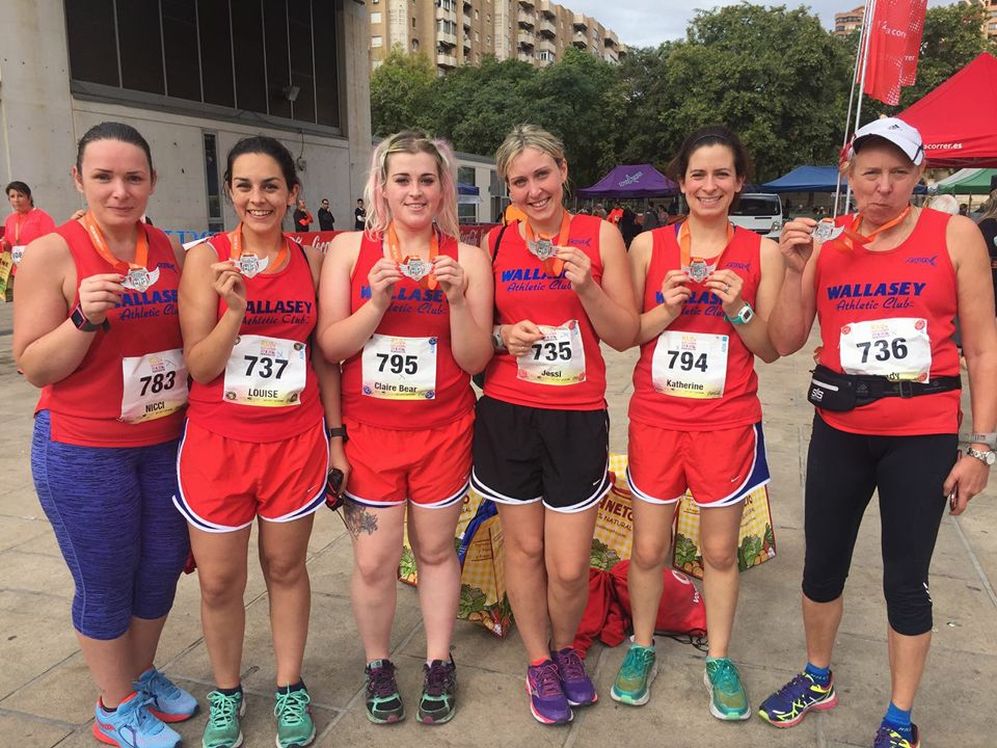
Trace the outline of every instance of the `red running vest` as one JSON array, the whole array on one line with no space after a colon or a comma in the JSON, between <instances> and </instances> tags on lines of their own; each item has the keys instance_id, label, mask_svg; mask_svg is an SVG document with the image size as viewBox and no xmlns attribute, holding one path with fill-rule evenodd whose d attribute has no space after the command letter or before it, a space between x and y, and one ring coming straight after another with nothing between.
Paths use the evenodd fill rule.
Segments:
<instances>
[{"instance_id":1,"label":"red running vest","mask_svg":"<svg viewBox=\"0 0 997 748\"><path fill-rule=\"evenodd\" d=\"M634 389L629 408L629 418L655 427L686 431L705 431L734 428L759 422L762 416L760 402L757 396L757 376L754 369L754 355L742 341L734 326L725 318L720 299L702 284L691 282L689 286L692 294L685 304L682 313L665 331L715 334L728 337L726 376L722 397L716 398L685 397L659 392L652 384L652 363L659 336L644 343L633 376ZM754 307L761 276L760 235L736 226L733 238L719 259L717 269L730 269L743 279L742 299ZM645 282L642 314L663 303L661 288L667 272L681 268L680 251L677 236L680 223L652 230L653 244Z\"/></svg>"},{"instance_id":2,"label":"red running vest","mask_svg":"<svg viewBox=\"0 0 997 748\"><path fill-rule=\"evenodd\" d=\"M606 373L598 336L570 282L564 276L550 277L545 273L540 260L530 252L516 224L510 224L502 237L501 247L494 248L493 269L495 288L496 324L513 324L527 319L538 325L559 326L575 320L580 330L585 358L585 379L572 384L556 386L519 379L518 358L500 351L493 357L486 370L485 395L508 403L546 409L587 411L605 409ZM601 218L584 214L571 217L567 244L583 251L590 258L592 279L598 284L602 280L603 269L600 251ZM496 227L488 233L488 246L493 248L501 227Z\"/></svg>"},{"instance_id":3,"label":"red running vest","mask_svg":"<svg viewBox=\"0 0 997 748\"><path fill-rule=\"evenodd\" d=\"M307 258L300 244L288 238L289 260L283 269L273 274L258 274L251 278L243 276L247 295L247 307L239 332L239 336L250 335L296 341L304 346L306 379L299 404L270 407L227 401L225 395L225 371L207 385L194 382L191 387L188 418L206 430L233 439L254 442L274 442L294 436L314 427L324 416L315 373L311 361L311 336L317 322L317 308L315 287ZM221 260L229 260L231 245L227 234L216 234L207 241ZM219 298L217 315L219 320L227 308L223 300ZM249 366L250 361L230 361L230 365Z\"/></svg>"},{"instance_id":4,"label":"red running vest","mask_svg":"<svg viewBox=\"0 0 997 748\"><path fill-rule=\"evenodd\" d=\"M926 208L921 211L913 231L904 242L892 250L872 252L859 245L850 251L838 241L824 243L818 256L815 277L816 309L822 340L820 364L841 373L840 343L842 328L857 322L895 318L926 319L931 353L930 377L959 375L958 351L952 337L958 308L956 274L947 249L946 230L950 215ZM834 412L818 409L821 418L832 427L851 433L879 435L909 435L957 433L960 394L959 390L910 398L888 397L847 412ZM842 216L837 224L849 225L855 216Z\"/></svg>"},{"instance_id":5,"label":"red running vest","mask_svg":"<svg viewBox=\"0 0 997 748\"><path fill-rule=\"evenodd\" d=\"M423 288L409 277L403 277L394 287L392 302L375 331L374 335L399 339L394 346L386 339L385 355L402 348L403 339L430 339L435 350L436 374L432 399L392 399L365 392L365 379L370 380L374 372L364 372L364 349L343 362L342 395L344 417L380 428L403 430L418 430L437 427L461 418L473 409L475 400L468 374L459 367L453 356L451 346L449 307L444 291L438 286L434 289ZM385 255L381 237L371 238L365 231L351 280L351 314L366 304L370 297L368 275L374 264ZM452 237L440 236L439 254L458 259L458 242ZM368 364L390 374L391 362L370 355ZM405 364L403 354L398 362ZM378 377L387 382L391 377Z\"/></svg>"},{"instance_id":6,"label":"red running vest","mask_svg":"<svg viewBox=\"0 0 997 748\"><path fill-rule=\"evenodd\" d=\"M152 226L141 224L149 243L147 269L160 271L158 281L143 293L127 289L122 296L120 305L107 313L108 329L89 333L94 339L78 368L64 379L43 388L36 410L49 410L51 414L51 437L53 441L90 447L137 447L163 443L178 438L182 423L183 409L160 419L131 423L120 420L124 390L123 359L164 351L183 349L176 303L179 274L172 245L165 234ZM77 288L71 309L79 303L79 285L82 279L97 274L116 273L115 268L97 253L85 228L78 221L69 221L55 230L66 241L76 268Z\"/></svg>"}]
</instances>

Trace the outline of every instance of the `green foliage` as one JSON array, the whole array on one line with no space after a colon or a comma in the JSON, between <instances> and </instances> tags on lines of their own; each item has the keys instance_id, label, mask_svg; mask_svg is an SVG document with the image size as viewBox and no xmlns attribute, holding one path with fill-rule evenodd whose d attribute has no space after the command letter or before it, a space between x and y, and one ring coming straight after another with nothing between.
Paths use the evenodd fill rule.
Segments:
<instances>
[{"instance_id":1,"label":"green foliage","mask_svg":"<svg viewBox=\"0 0 997 748\"><path fill-rule=\"evenodd\" d=\"M611 548L603 542L597 539L593 539L590 554L590 566L607 571L611 570L613 566L621 560L617 553Z\"/></svg>"},{"instance_id":2,"label":"green foliage","mask_svg":"<svg viewBox=\"0 0 997 748\"><path fill-rule=\"evenodd\" d=\"M744 3L696 13L685 38L652 48L631 49L619 66L570 47L558 63L541 69L517 60L486 59L478 66L463 66L440 78L430 60L396 49L371 76L373 133L381 136L415 125L450 140L458 151L490 155L516 123L533 122L551 130L565 141L573 185L589 186L615 164L651 162L663 171L686 135L704 124L723 123L738 131L755 163L754 182L768 181L802 163L834 163L842 140L858 35L843 39L828 32L808 8L767 7ZM907 107L985 50L995 51L981 33L984 10L977 5L953 5L928 9L916 85L903 91L902 106ZM865 99L863 121L898 109Z\"/></svg>"}]
</instances>

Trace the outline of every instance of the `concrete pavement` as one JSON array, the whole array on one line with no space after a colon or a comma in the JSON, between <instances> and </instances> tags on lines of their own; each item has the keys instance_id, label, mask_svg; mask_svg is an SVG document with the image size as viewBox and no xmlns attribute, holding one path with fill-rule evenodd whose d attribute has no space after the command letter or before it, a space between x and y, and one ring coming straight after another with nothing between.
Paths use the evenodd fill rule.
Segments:
<instances>
[{"instance_id":1,"label":"concrete pavement","mask_svg":"<svg viewBox=\"0 0 997 748\"><path fill-rule=\"evenodd\" d=\"M458 716L448 725L430 728L409 720L395 727L374 727L365 720L362 700L363 658L349 606L350 541L339 518L323 509L318 515L308 557L314 598L305 669L319 731L318 746L460 746L478 744L581 747L592 746L869 746L889 697L885 607L882 601L877 509L872 503L862 530L846 593L846 609L833 665L841 704L831 712L809 715L799 727L779 731L754 718L744 723L721 723L708 715L701 652L668 639L658 642L659 670L650 704L638 710L611 702L608 691L625 651L594 645L587 662L603 698L564 727L542 727L529 716L524 686L524 653L515 634L499 641L477 626L458 621L453 645L460 683ZM38 393L16 374L10 353L11 305L0 304L0 407L5 447L0 457L0 747L37 748L97 745L90 733L95 693L70 626L72 582L32 487L29 463L32 411ZM935 623L933 648L914 715L928 746L995 746L991 715L993 686L997 679L997 478L962 518L943 520L932 571ZM812 410L803 397L810 355L803 353L760 369L778 558L743 575L732 655L740 665L753 706L802 667L804 655L798 593L802 563L802 489ZM243 728L249 748L273 745L272 692L275 674L268 629L268 600L255 557L251 554L243 680L250 707ZM196 578L184 577L160 647L159 667L202 700L211 687L211 671L201 635ZM415 590L400 585L392 647L409 713L415 713L425 641ZM607 353L613 451L625 451L626 412L634 354ZM187 747L199 746L204 712L179 728Z\"/></svg>"}]
</instances>

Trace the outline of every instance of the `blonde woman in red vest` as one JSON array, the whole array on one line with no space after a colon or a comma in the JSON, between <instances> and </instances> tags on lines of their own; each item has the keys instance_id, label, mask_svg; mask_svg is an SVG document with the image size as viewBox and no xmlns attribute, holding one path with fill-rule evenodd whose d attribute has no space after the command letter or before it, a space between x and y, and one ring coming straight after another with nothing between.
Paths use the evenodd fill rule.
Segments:
<instances>
[{"instance_id":1,"label":"blonde woman in red vest","mask_svg":"<svg viewBox=\"0 0 997 748\"><path fill-rule=\"evenodd\" d=\"M396 578L406 523L418 571L418 592L426 631L427 651L417 718L424 724L446 723L455 715L457 680L450 649L460 590L460 569L454 546L455 528L468 487L475 403L469 376L483 369L491 355L490 337L492 294L486 258L477 247L459 243L454 155L447 144L416 131L404 131L385 138L375 149L365 195L367 231L341 234L333 240L322 279L321 320L317 339L329 361L343 361L343 415L348 431L347 456L353 469L346 490L345 519L353 541L352 603L366 658L366 715L373 724L400 722L405 713L390 654L390 634L396 606Z\"/></svg>"},{"instance_id":2,"label":"blonde woman in red vest","mask_svg":"<svg viewBox=\"0 0 997 748\"><path fill-rule=\"evenodd\" d=\"M803 671L761 704L760 717L779 728L795 726L809 710L831 709L838 703L830 668L833 648L843 609L843 590L860 524L873 492L878 491L882 531L883 590L886 598L891 685L890 704L873 740L874 748L917 748L921 738L910 714L928 653L932 628L932 603L927 584L930 562L946 502L952 514L962 514L970 500L986 487L997 444L997 335L987 253L980 230L968 218L911 206L911 197L924 169L925 152L920 132L898 118L882 118L857 130L849 155L848 177L858 212L828 224L800 217L785 226L779 245L786 259L785 281L771 320L771 336L782 354L794 353L805 344L815 317L819 321L822 344L808 395L817 408L808 456L804 524L806 548L802 588L807 661ZM957 456L961 388L958 352L952 336L958 318L971 388L971 433L966 455Z\"/></svg>"},{"instance_id":3,"label":"blonde woman in red vest","mask_svg":"<svg viewBox=\"0 0 997 748\"><path fill-rule=\"evenodd\" d=\"M562 142L536 125L518 125L496 152L497 171L507 184L511 199L526 219L490 231L481 244L491 254L495 291L497 353L487 369L483 396L477 405L472 483L481 494L497 503L503 531L506 584L517 627L529 659L526 682L532 716L545 725L570 722L573 708L595 703L598 695L573 644L587 602L590 550L599 502L608 491L608 417L605 398L606 378L600 340L621 351L632 345L638 328L633 289L621 234L611 223L594 216L571 215L563 205L568 166Z\"/></svg>"},{"instance_id":4,"label":"blonde woman in red vest","mask_svg":"<svg viewBox=\"0 0 997 748\"><path fill-rule=\"evenodd\" d=\"M739 586L738 537L745 496L769 481L754 363L756 356L769 363L779 357L767 334L767 320L782 278L782 260L775 242L730 224L728 214L748 176L749 158L737 135L724 126L707 126L689 135L670 167L690 207L686 221L641 234L631 248L630 256L642 309L640 334L641 356L634 373L634 392L630 404L628 481L634 497L634 544L628 580L633 610L634 638L611 690L614 700L638 706L647 702L657 666L653 632L662 591L662 572L668 554L675 508L688 489L700 510L700 543L703 556L705 601L709 642L704 675L711 715L724 721L750 718L748 696L729 651Z\"/></svg>"},{"instance_id":5,"label":"blonde woman in red vest","mask_svg":"<svg viewBox=\"0 0 997 748\"><path fill-rule=\"evenodd\" d=\"M43 390L36 410L32 448L32 472L39 499L49 519L75 583L72 620L83 655L99 693L92 730L99 741L124 747L173 748L181 736L165 723L191 718L198 702L152 666L158 643L189 548L185 524L170 504L177 487L175 459L187 395L187 371L183 361L176 299L183 253L164 233L140 221L157 182L148 142L130 125L106 121L89 129L80 141L72 179L90 208L79 218L30 243L20 268L15 310L14 355L27 380Z\"/></svg>"}]
</instances>

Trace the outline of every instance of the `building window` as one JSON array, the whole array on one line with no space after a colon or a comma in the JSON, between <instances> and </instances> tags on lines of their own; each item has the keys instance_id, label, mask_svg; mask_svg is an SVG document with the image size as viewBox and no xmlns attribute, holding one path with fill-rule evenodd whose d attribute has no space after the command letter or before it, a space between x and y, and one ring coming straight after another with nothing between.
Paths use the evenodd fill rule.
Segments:
<instances>
[{"instance_id":1,"label":"building window","mask_svg":"<svg viewBox=\"0 0 997 748\"><path fill-rule=\"evenodd\" d=\"M208 230L212 233L217 233L224 230L224 224L222 212L221 194L219 187L219 178L216 135L212 132L204 132L203 137L208 215Z\"/></svg>"},{"instance_id":2,"label":"building window","mask_svg":"<svg viewBox=\"0 0 997 748\"><path fill-rule=\"evenodd\" d=\"M382 14L379 12L370 12L370 22L373 24L380 24L382 21Z\"/></svg>"},{"instance_id":3,"label":"building window","mask_svg":"<svg viewBox=\"0 0 997 748\"><path fill-rule=\"evenodd\" d=\"M373 36L371 39L371 48L379 48L383 46L383 37L379 36Z\"/></svg>"},{"instance_id":4,"label":"building window","mask_svg":"<svg viewBox=\"0 0 997 748\"><path fill-rule=\"evenodd\" d=\"M64 3L73 93L146 104L162 104L197 112L188 102L211 104L239 111L248 111L294 121L339 127L340 121L339 80L335 0L128 0L75 0Z\"/></svg>"}]
</instances>

